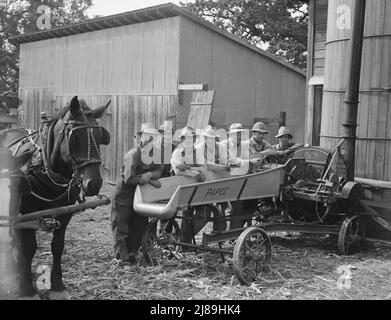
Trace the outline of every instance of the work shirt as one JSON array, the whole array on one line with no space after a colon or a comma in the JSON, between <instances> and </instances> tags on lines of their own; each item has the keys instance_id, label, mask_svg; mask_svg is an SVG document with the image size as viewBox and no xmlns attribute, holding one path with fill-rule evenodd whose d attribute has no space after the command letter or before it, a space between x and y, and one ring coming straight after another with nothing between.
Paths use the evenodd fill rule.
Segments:
<instances>
[{"instance_id":1,"label":"work shirt","mask_svg":"<svg viewBox=\"0 0 391 320\"><path fill-rule=\"evenodd\" d=\"M240 166L237 168L231 168L231 172L236 175L247 174L249 170L249 148L248 141L243 141L238 145L233 143L231 139L226 139L219 143L219 164L225 164L225 165L229 162Z\"/></svg>"},{"instance_id":2,"label":"work shirt","mask_svg":"<svg viewBox=\"0 0 391 320\"><path fill-rule=\"evenodd\" d=\"M205 159L203 154L203 150L197 145L194 146L191 158L190 159L186 158L185 147L182 142L174 151L171 160L171 167L175 174L176 175L194 176L195 171L201 171L205 170ZM180 171L177 167L184 164L188 164L191 168L190 170ZM189 171L194 171L192 172Z\"/></svg>"},{"instance_id":3,"label":"work shirt","mask_svg":"<svg viewBox=\"0 0 391 320\"><path fill-rule=\"evenodd\" d=\"M163 172L164 168L164 164L145 164L142 160L142 154L141 147L137 146L126 153L123 163L120 169L121 181L118 182L117 187L114 194L114 205L125 205L127 206L132 205L134 194L136 187L139 182L141 175L147 172L152 172L152 180L156 180L160 178Z\"/></svg>"},{"instance_id":4,"label":"work shirt","mask_svg":"<svg viewBox=\"0 0 391 320\"><path fill-rule=\"evenodd\" d=\"M271 149L272 149L272 146L268 141L264 140L260 141L262 142L256 141L253 137L248 140L248 141L250 157L250 160L263 157L260 153L266 150Z\"/></svg>"},{"instance_id":5,"label":"work shirt","mask_svg":"<svg viewBox=\"0 0 391 320\"><path fill-rule=\"evenodd\" d=\"M291 141L288 141L287 145L283 147L279 144L273 145L273 149L276 151L282 151L285 153L282 155L277 157L277 162L281 164L284 164L287 160L288 156L289 156L297 149L303 146L303 144L295 143Z\"/></svg>"},{"instance_id":6,"label":"work shirt","mask_svg":"<svg viewBox=\"0 0 391 320\"><path fill-rule=\"evenodd\" d=\"M139 145L138 147L131 149L125 156L123 164L120 169L120 173L123 178L124 182L128 185L132 186L136 186L139 182L141 175L147 172L152 172L152 180L156 180L160 178L163 172L164 168L164 164L155 164L153 163L149 164L145 164L142 160L142 153L141 148Z\"/></svg>"}]
</instances>

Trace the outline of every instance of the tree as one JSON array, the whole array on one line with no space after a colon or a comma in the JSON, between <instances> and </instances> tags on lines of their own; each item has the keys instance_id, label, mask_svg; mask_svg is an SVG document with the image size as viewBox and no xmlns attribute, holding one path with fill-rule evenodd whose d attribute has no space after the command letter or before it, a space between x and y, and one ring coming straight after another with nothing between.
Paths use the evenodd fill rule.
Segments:
<instances>
[{"instance_id":1,"label":"tree","mask_svg":"<svg viewBox=\"0 0 391 320\"><path fill-rule=\"evenodd\" d=\"M195 2L185 4L181 3L182 6L205 19L255 45L265 49L269 52L277 55L297 66L303 69L306 69L307 49L308 12L307 8L308 0L195 0Z\"/></svg>"},{"instance_id":2,"label":"tree","mask_svg":"<svg viewBox=\"0 0 391 320\"><path fill-rule=\"evenodd\" d=\"M50 8L51 20L51 27L57 27L67 24L80 22L87 19L86 10L92 6L92 0L0 0L0 95L8 95L17 96L18 92L18 74L19 64L18 66L19 53L18 46L10 42L9 38L16 35L39 31L37 24L37 19L43 14L36 11L40 5L46 5Z\"/></svg>"}]
</instances>

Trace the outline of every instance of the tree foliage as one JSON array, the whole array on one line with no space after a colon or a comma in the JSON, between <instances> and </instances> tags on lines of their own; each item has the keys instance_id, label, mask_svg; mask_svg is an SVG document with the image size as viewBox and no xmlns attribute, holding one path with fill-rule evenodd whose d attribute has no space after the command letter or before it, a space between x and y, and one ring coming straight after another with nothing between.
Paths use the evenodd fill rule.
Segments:
<instances>
[{"instance_id":1,"label":"tree foliage","mask_svg":"<svg viewBox=\"0 0 391 320\"><path fill-rule=\"evenodd\" d=\"M188 4L181 3L184 7L224 29L259 47L265 48L269 52L277 55L303 69L306 69L307 45L308 12L307 8L308 0L196 0Z\"/></svg>"},{"instance_id":2,"label":"tree foliage","mask_svg":"<svg viewBox=\"0 0 391 320\"><path fill-rule=\"evenodd\" d=\"M88 18L85 11L92 6L92 0L0 0L0 95L8 95L17 96L18 86L18 58L19 54L17 46L8 40L11 36L39 31L37 24L37 19L42 13L37 12L38 7L42 5L46 5L50 8L51 20L51 28L67 24L80 22Z\"/></svg>"}]
</instances>

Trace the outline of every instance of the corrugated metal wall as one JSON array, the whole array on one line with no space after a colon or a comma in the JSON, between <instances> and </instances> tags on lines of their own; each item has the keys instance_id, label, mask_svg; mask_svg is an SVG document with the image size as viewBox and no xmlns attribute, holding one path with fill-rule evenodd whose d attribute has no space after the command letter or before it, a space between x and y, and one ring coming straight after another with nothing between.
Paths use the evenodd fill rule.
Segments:
<instances>
[{"instance_id":1,"label":"corrugated metal wall","mask_svg":"<svg viewBox=\"0 0 391 320\"><path fill-rule=\"evenodd\" d=\"M25 123L26 127L37 129L40 122L40 112L45 110L49 114L56 114L75 94L86 100L87 104L93 108L106 104L111 98L112 102L101 123L111 132L112 140L108 147L102 147L103 175L106 181L115 182L118 177L118 172L124 155L134 144L134 136L143 122L151 122L158 126L178 111L177 86L178 82L179 52L179 17L175 17L65 37L22 44L20 52L20 85L19 96L23 103Z\"/></svg>"},{"instance_id":2,"label":"corrugated metal wall","mask_svg":"<svg viewBox=\"0 0 391 320\"><path fill-rule=\"evenodd\" d=\"M215 100L212 113L212 119L220 126L228 125L234 122L241 122L245 125L252 125L254 117L278 117L281 111L287 111L287 123L291 128L297 140L301 142L304 138L304 118L306 102L306 80L304 76L227 38L209 29L186 18L181 16L180 25L180 65L179 82L184 83L205 83L216 92ZM191 93L185 93L183 106L187 112L180 112L183 116L178 119L181 124L186 122ZM274 132L270 133L269 140L275 143Z\"/></svg>"},{"instance_id":3,"label":"corrugated metal wall","mask_svg":"<svg viewBox=\"0 0 391 320\"><path fill-rule=\"evenodd\" d=\"M391 10L391 2L387 0L368 1L366 12L360 90L360 102L358 110L358 117L356 161L356 175L362 178L391 181L391 119L391 95L387 88L391 88L391 22L390 18ZM354 0L331 0L329 4L328 24L326 52L326 63L321 135L321 145L327 147L333 147L344 133L342 123L344 119L345 105L345 92L348 81L347 77L348 73L351 31L347 29L338 29L336 23L338 6L347 5L353 10Z\"/></svg>"}]
</instances>

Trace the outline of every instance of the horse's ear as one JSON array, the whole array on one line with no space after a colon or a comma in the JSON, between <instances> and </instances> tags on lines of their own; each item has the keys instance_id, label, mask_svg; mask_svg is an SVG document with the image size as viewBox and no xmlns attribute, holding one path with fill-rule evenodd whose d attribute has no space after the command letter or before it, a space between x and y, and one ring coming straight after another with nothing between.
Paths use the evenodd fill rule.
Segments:
<instances>
[{"instance_id":1,"label":"horse's ear","mask_svg":"<svg viewBox=\"0 0 391 320\"><path fill-rule=\"evenodd\" d=\"M77 96L76 96L71 100L70 107L70 113L73 118L76 118L80 113L80 104Z\"/></svg>"},{"instance_id":2,"label":"horse's ear","mask_svg":"<svg viewBox=\"0 0 391 320\"><path fill-rule=\"evenodd\" d=\"M96 119L101 118L106 111L109 106L111 102L111 99L105 106L99 107L93 110L92 113L94 118Z\"/></svg>"}]
</instances>

